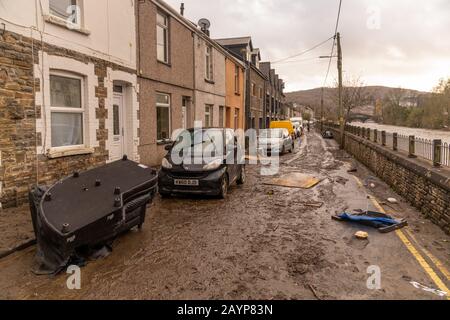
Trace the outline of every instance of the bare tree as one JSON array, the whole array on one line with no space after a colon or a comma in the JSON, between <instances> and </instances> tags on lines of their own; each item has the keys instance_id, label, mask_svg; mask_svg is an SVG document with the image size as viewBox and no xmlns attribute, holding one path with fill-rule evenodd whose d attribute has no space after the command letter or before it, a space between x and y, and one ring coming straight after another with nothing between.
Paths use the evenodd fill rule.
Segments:
<instances>
[{"instance_id":1,"label":"bare tree","mask_svg":"<svg viewBox=\"0 0 450 320\"><path fill-rule=\"evenodd\" d=\"M340 137L341 135L341 148L345 148L345 127L349 121L352 110L357 107L361 107L368 103L370 99L370 97L365 86L363 82L360 78L346 78L344 82L342 90L342 102L343 112L344 124L341 128ZM338 93L339 87L336 82L336 93L335 100L338 101Z\"/></svg>"}]
</instances>

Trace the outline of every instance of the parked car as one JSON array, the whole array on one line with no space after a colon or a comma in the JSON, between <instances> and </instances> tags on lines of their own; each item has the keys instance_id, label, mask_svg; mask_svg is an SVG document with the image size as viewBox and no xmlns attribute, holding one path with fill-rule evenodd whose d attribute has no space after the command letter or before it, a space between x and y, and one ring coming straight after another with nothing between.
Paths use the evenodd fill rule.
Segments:
<instances>
[{"instance_id":1,"label":"parked car","mask_svg":"<svg viewBox=\"0 0 450 320\"><path fill-rule=\"evenodd\" d=\"M246 179L245 172L245 160L244 162L245 151L242 147L233 130L220 128L212 128L210 129L189 129L187 131L191 138L186 140L184 135L180 135L174 143L166 147L168 153L162 162L162 168L159 175L159 193L163 196L169 196L173 194L194 194L214 196L218 196L221 198L226 198L229 188L233 183L244 184ZM179 157L179 150L187 151L181 157L181 163L176 163L174 156Z\"/></svg>"},{"instance_id":2,"label":"parked car","mask_svg":"<svg viewBox=\"0 0 450 320\"><path fill-rule=\"evenodd\" d=\"M295 138L295 132L293 123L289 120L285 121L272 121L270 124L270 129L287 129L289 133L289 135L291 135L294 140Z\"/></svg>"},{"instance_id":3,"label":"parked car","mask_svg":"<svg viewBox=\"0 0 450 320\"><path fill-rule=\"evenodd\" d=\"M322 133L322 137L325 139L333 139L334 137L334 135L332 131L328 130L327 130Z\"/></svg>"},{"instance_id":4,"label":"parked car","mask_svg":"<svg viewBox=\"0 0 450 320\"><path fill-rule=\"evenodd\" d=\"M274 153L283 154L289 151L291 153L293 152L295 147L295 143L292 137L287 129L268 129L260 131L259 142L259 147L261 152L265 155Z\"/></svg>"}]
</instances>

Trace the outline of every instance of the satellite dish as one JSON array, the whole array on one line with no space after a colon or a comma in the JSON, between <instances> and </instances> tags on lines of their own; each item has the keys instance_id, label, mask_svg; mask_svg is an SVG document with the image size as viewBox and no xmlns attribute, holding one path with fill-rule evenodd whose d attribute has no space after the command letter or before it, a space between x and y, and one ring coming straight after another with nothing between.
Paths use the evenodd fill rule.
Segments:
<instances>
[{"instance_id":1,"label":"satellite dish","mask_svg":"<svg viewBox=\"0 0 450 320\"><path fill-rule=\"evenodd\" d=\"M209 20L204 18L203 18L198 21L198 25L200 26L202 30L208 30L210 28L211 24Z\"/></svg>"}]
</instances>

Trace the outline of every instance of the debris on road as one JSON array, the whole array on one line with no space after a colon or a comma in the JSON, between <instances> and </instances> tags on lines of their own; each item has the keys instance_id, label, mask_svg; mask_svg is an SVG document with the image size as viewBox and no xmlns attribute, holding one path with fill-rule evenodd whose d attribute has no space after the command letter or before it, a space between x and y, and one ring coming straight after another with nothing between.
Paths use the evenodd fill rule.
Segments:
<instances>
[{"instance_id":1,"label":"debris on road","mask_svg":"<svg viewBox=\"0 0 450 320\"><path fill-rule=\"evenodd\" d=\"M314 287L310 284L308 286L311 291L316 298L318 300L322 300L317 293Z\"/></svg>"},{"instance_id":2,"label":"debris on road","mask_svg":"<svg viewBox=\"0 0 450 320\"><path fill-rule=\"evenodd\" d=\"M302 205L309 207L321 208L322 207L324 203L322 202L303 202Z\"/></svg>"},{"instance_id":3,"label":"debris on road","mask_svg":"<svg viewBox=\"0 0 450 320\"><path fill-rule=\"evenodd\" d=\"M342 213L341 215L331 217L335 220L340 221L352 222L372 227L378 229L380 233L387 233L407 226L407 222L405 219L397 220L385 214L377 212L371 211L367 211L362 214L354 215L346 213Z\"/></svg>"},{"instance_id":4,"label":"debris on road","mask_svg":"<svg viewBox=\"0 0 450 320\"><path fill-rule=\"evenodd\" d=\"M357 233L356 231L355 237L358 239L363 240L367 240L369 236L367 232L359 231Z\"/></svg>"},{"instance_id":5,"label":"debris on road","mask_svg":"<svg viewBox=\"0 0 450 320\"><path fill-rule=\"evenodd\" d=\"M310 189L320 183L320 180L314 177L306 175L299 173L291 173L282 176L281 178L276 178L264 183L266 185L278 186L292 188Z\"/></svg>"},{"instance_id":6,"label":"debris on road","mask_svg":"<svg viewBox=\"0 0 450 320\"><path fill-rule=\"evenodd\" d=\"M352 167L354 168L350 168L348 171L347 169L347 173L356 173L358 171L356 167Z\"/></svg>"},{"instance_id":7,"label":"debris on road","mask_svg":"<svg viewBox=\"0 0 450 320\"><path fill-rule=\"evenodd\" d=\"M392 204L398 204L398 203L397 199L393 198L388 198L387 201Z\"/></svg>"}]
</instances>

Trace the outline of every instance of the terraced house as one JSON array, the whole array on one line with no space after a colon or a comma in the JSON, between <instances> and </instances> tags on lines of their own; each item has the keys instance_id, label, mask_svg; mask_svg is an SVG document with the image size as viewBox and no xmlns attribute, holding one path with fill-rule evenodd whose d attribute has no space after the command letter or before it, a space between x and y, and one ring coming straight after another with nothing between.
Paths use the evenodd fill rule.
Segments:
<instances>
[{"instance_id":1,"label":"terraced house","mask_svg":"<svg viewBox=\"0 0 450 320\"><path fill-rule=\"evenodd\" d=\"M28 189L33 183L49 184L76 171L98 166L121 158L125 153L130 158L138 161L139 129L139 110L136 68L135 1L122 1L44 0L40 1L19 0L2 2L0 45L0 203L5 207L19 204L26 201Z\"/></svg>"},{"instance_id":2,"label":"terraced house","mask_svg":"<svg viewBox=\"0 0 450 320\"><path fill-rule=\"evenodd\" d=\"M195 27L171 7L162 1L148 0L137 2L136 8L138 43L138 66L140 90L140 103L141 107L140 116L141 123L139 152L141 156L141 160L145 165L159 166L163 157L166 153L164 148L171 140L173 131L177 129L192 127L195 118L194 97L194 41Z\"/></svg>"}]
</instances>

